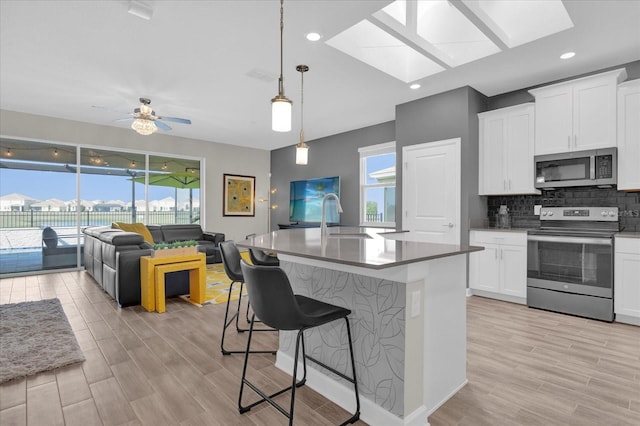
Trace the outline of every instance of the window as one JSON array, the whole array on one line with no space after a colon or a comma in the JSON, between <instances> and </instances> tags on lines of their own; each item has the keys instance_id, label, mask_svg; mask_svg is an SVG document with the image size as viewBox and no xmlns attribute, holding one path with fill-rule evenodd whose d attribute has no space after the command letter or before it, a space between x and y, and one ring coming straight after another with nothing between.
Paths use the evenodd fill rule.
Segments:
<instances>
[{"instance_id":1,"label":"window","mask_svg":"<svg viewBox=\"0 0 640 426\"><path fill-rule=\"evenodd\" d=\"M0 275L60 268L72 268L82 266L84 245L81 229L87 226L108 226L113 222L141 222L147 224L200 223L200 169L204 164L201 159L130 152L106 148L80 147L58 143L48 143L0 138L0 244Z\"/></svg>"},{"instance_id":2,"label":"window","mask_svg":"<svg viewBox=\"0 0 640 426\"><path fill-rule=\"evenodd\" d=\"M395 227L396 181L396 154L395 141L377 145L359 148L360 158L360 226Z\"/></svg>"}]
</instances>

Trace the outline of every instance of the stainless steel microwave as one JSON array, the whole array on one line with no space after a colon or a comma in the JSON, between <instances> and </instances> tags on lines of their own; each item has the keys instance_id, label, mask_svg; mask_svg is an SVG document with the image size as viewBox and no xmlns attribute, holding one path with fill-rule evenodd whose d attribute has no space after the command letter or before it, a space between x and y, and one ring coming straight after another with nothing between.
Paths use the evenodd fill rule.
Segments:
<instances>
[{"instance_id":1,"label":"stainless steel microwave","mask_svg":"<svg viewBox=\"0 0 640 426\"><path fill-rule=\"evenodd\" d=\"M552 189L558 187L587 186L600 186L609 187L617 184L617 148L607 148L605 149L590 150L535 156L535 187L539 189Z\"/></svg>"}]
</instances>

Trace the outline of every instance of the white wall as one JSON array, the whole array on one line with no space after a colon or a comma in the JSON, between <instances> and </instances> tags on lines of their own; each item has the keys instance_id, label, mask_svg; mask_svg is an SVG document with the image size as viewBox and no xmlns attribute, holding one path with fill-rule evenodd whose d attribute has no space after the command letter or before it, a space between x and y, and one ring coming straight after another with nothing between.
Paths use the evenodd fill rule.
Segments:
<instances>
[{"instance_id":1,"label":"white wall","mask_svg":"<svg viewBox=\"0 0 640 426\"><path fill-rule=\"evenodd\" d=\"M120 149L153 154L172 154L178 156L188 156L204 159L204 176L201 189L204 200L202 224L204 229L224 233L227 239L241 240L249 233L267 233L268 203L256 201L255 217L222 217L222 202L223 173L256 176L256 199L267 198L270 187L270 151L240 147L225 144L209 142L172 136L171 133L142 136L131 130L34 115L4 110L0 110L0 137L78 145Z\"/></svg>"}]
</instances>

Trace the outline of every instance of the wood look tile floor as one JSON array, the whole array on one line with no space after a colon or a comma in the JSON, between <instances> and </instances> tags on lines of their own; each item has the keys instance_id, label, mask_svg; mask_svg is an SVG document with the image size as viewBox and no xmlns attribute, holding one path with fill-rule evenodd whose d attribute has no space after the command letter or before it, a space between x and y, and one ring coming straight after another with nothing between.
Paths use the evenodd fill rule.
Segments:
<instances>
[{"instance_id":1,"label":"wood look tile floor","mask_svg":"<svg viewBox=\"0 0 640 426\"><path fill-rule=\"evenodd\" d=\"M210 305L198 308L178 299L169 299L165 314L147 313L138 306L120 309L85 272L64 272L35 276L0 279L0 304L56 297L60 299L86 358L86 362L0 385L0 425L232 425L285 425L287 419L269 406L260 406L241 416L236 407L243 355L222 356L219 347L224 305ZM519 305L471 296L468 300L468 384L428 418L431 425L640 425L640 327L606 323L532 309ZM307 387L299 389L296 405L296 425L333 425L348 417L348 413ZM251 359L250 375L261 385L275 389L288 383L288 376L276 368L271 355L256 355ZM267 349L276 346L275 333L257 333L260 347ZM245 336L231 332L228 347L243 347Z\"/></svg>"}]
</instances>

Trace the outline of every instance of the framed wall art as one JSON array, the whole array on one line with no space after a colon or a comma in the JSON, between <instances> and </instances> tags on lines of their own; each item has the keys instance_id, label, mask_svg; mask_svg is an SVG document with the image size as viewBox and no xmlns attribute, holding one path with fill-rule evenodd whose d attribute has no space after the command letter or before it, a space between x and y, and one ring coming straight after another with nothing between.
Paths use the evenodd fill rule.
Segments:
<instances>
[{"instance_id":1,"label":"framed wall art","mask_svg":"<svg viewBox=\"0 0 640 426\"><path fill-rule=\"evenodd\" d=\"M255 216L255 177L238 175L224 174L223 179L223 216Z\"/></svg>"}]
</instances>

